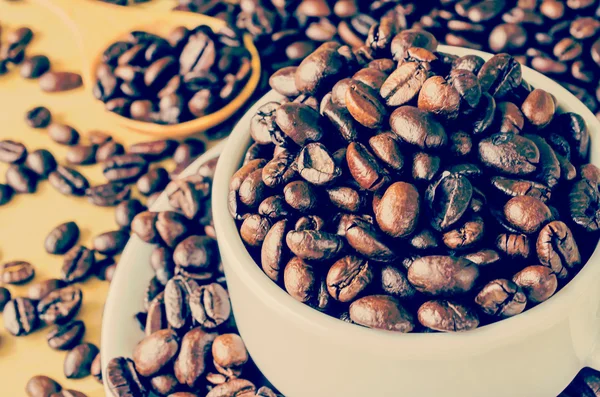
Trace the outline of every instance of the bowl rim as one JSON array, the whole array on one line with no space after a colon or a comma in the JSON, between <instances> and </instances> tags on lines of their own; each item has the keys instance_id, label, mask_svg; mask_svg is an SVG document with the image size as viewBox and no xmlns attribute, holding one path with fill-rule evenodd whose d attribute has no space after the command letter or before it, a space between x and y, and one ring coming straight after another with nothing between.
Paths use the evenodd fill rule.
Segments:
<instances>
[{"instance_id":1,"label":"bowl rim","mask_svg":"<svg viewBox=\"0 0 600 397\"><path fill-rule=\"evenodd\" d=\"M338 345L350 341L377 349L381 355L399 355L406 357L423 358L428 355L438 358L450 352L454 355L475 355L487 350L496 349L503 343L507 344L553 326L568 312L570 307L580 299L585 299L584 294L600 274L600 251L597 246L587 263L571 281L547 301L519 315L463 333L413 333L405 334L356 326L332 317L295 300L267 276L249 254L240 237L235 222L228 213L227 200L230 178L237 169L250 142L249 124L252 117L258 108L265 103L282 99L280 94L270 91L255 103L240 120L231 133L216 169L212 197L214 222L220 248L224 258L225 270L237 273L261 301L280 316L287 318L305 331ZM523 76L533 87L542 88L556 96L563 112L574 112L580 114L585 121L591 137L590 152L591 162L599 165L599 158L593 153L600 153L600 122L588 108L564 87L533 69L523 66ZM477 55L487 60L494 55L486 52L439 44L438 51L458 55ZM422 344L428 344L424 350Z\"/></svg>"}]
</instances>

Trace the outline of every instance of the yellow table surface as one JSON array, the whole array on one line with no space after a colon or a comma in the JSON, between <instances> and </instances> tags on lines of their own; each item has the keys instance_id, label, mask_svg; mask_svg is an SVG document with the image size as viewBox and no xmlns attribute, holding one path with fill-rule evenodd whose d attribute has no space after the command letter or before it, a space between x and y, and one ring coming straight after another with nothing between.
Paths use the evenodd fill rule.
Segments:
<instances>
[{"instance_id":1,"label":"yellow table surface","mask_svg":"<svg viewBox=\"0 0 600 397\"><path fill-rule=\"evenodd\" d=\"M18 259L30 261L36 268L35 281L59 277L63 257L46 254L43 245L45 236L55 225L74 219L82 231L80 242L89 247L93 236L106 231L115 230L114 209L93 206L84 198L62 196L47 181L39 183L36 194L15 196L7 205L0 207L0 263ZM85 132L96 129L109 132L120 142L126 145L152 138L126 130L106 120L101 113L87 111L95 100L91 94L91 89L83 88L63 93L48 94L41 91L36 80L26 80L20 77L17 69L0 77L0 139L11 139L24 143L30 152L44 147L52 152L59 163L64 163L68 148L55 143L48 137L46 131L29 128L24 121L25 112L35 106L42 105L50 108L54 119L74 126L85 137ZM0 396L14 397L25 396L24 388L28 380L36 374L44 374L53 378L65 387L81 391L92 397L104 396L103 387L91 376L81 380L67 380L63 374L63 360L66 352L52 350L46 343L47 327L25 337L14 337L6 332L0 320ZM15 1L0 1L0 20L4 33L20 26L30 26L36 35L27 50L28 55L43 54L49 57L54 70L80 71L81 62L75 40L70 30L53 13L29 0ZM99 345L103 305L109 284L93 277L81 285L85 301L77 318L84 320L87 328L84 340ZM106 182L102 176L100 165L77 167L89 180L92 185ZM167 10L173 7L173 0L154 0L149 3L135 7ZM25 296L28 285L16 287L8 286L13 296ZM0 163L0 182L4 183L5 165ZM167 163L168 171L175 165Z\"/></svg>"}]
</instances>

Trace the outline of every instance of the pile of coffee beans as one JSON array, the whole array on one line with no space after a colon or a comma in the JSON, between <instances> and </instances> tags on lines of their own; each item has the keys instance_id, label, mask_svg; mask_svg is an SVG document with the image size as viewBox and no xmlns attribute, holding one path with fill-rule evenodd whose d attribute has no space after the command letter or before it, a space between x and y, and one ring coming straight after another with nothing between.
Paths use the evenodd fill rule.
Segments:
<instances>
[{"instance_id":1,"label":"pile of coffee beans","mask_svg":"<svg viewBox=\"0 0 600 397\"><path fill-rule=\"evenodd\" d=\"M97 81L93 90L94 96L105 103L106 109L126 117L141 121L163 124L177 124L212 113L232 100L244 86L252 72L249 52L243 45L241 38L235 31L225 28L217 33L213 32L210 27L202 25L190 30L182 26L174 29L166 39L150 33L141 31L131 32L126 39L111 44L102 55L102 61L97 68Z\"/></svg>"},{"instance_id":2,"label":"pile of coffee beans","mask_svg":"<svg viewBox=\"0 0 600 397\"><path fill-rule=\"evenodd\" d=\"M20 64L20 75L26 79L39 79L39 85L42 90L46 92L59 92L71 90L80 87L82 84L81 76L77 73L61 71L50 71L51 65L49 58L44 55L40 55L26 56L26 49L32 41L34 37L33 31L28 27L21 27L9 32L6 36L3 42L0 42L0 76L8 73L11 68L15 68ZM2 26L0 26L0 34L2 31Z\"/></svg>"},{"instance_id":3,"label":"pile of coffee beans","mask_svg":"<svg viewBox=\"0 0 600 397\"><path fill-rule=\"evenodd\" d=\"M459 57L436 51L438 43L433 35L423 30L405 30L395 35L368 35L368 53L332 42L324 43L296 67L282 68L270 78L271 87L286 98L262 105L249 124L253 141L240 168L231 178L228 208L238 223L241 237L266 274L296 299L326 313L363 326L403 332L463 331L513 316L549 298L579 271L597 244L600 225L600 170L588 162L590 137L581 115L560 112L556 98L542 89L534 89L522 78L521 65L509 54L499 54L486 61L475 55Z\"/></svg>"},{"instance_id":4,"label":"pile of coffee beans","mask_svg":"<svg viewBox=\"0 0 600 397\"><path fill-rule=\"evenodd\" d=\"M210 209L210 196L212 180L216 163L216 158L201 166L196 174L172 182L165 188L172 210L159 212L141 212L134 217L130 228L144 242L156 244L150 260L154 275L148 286L144 302L147 311L136 316L147 336L135 347L131 359L123 357L114 358L108 363L106 380L114 396L145 396L151 391L160 396L216 397L223 396L272 397L278 396L252 363L245 346L237 331L218 251Z\"/></svg>"},{"instance_id":5,"label":"pile of coffee beans","mask_svg":"<svg viewBox=\"0 0 600 397\"><path fill-rule=\"evenodd\" d=\"M380 29L381 24L395 33L408 28L425 29L432 32L442 43L494 52L506 52L517 57L519 61L557 79L576 95L593 111L597 112L600 95L597 81L600 74L600 21L600 3L596 0L573 1L555 0L472 0L467 1L445 0L423 2L411 0L373 1L343 0L301 0L297 1L263 0L241 0L239 4L223 0L179 0L175 9L196 12L220 18L255 37L255 42L263 59L262 66L272 72L286 66L296 65L324 41L334 40L352 47L360 47L371 29Z\"/></svg>"}]
</instances>

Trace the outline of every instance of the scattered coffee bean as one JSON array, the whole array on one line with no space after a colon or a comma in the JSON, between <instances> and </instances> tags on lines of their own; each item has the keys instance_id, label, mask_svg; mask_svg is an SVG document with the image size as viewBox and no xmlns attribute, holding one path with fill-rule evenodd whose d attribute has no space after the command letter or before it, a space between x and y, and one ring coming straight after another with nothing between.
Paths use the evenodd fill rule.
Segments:
<instances>
[{"instance_id":1,"label":"scattered coffee bean","mask_svg":"<svg viewBox=\"0 0 600 397\"><path fill-rule=\"evenodd\" d=\"M40 77L50 69L50 62L47 56L41 55L37 55L27 58L22 64L20 70L20 75L25 78L34 79Z\"/></svg>"},{"instance_id":2,"label":"scattered coffee bean","mask_svg":"<svg viewBox=\"0 0 600 397\"><path fill-rule=\"evenodd\" d=\"M10 140L2 140L0 143L0 162L9 163L20 163L24 161L27 156L27 150L25 146L21 143Z\"/></svg>"},{"instance_id":3,"label":"scattered coffee bean","mask_svg":"<svg viewBox=\"0 0 600 397\"><path fill-rule=\"evenodd\" d=\"M76 244L79 238L80 232L79 228L75 222L71 221L62 224L53 229L48 235L45 240L44 246L46 251L51 254L64 254Z\"/></svg>"},{"instance_id":4,"label":"scattered coffee bean","mask_svg":"<svg viewBox=\"0 0 600 397\"><path fill-rule=\"evenodd\" d=\"M46 376L42 375L36 375L30 379L27 383L25 387L25 391L29 397L49 397L56 393L60 392L62 388L59 383L52 379Z\"/></svg>"},{"instance_id":5,"label":"scattered coffee bean","mask_svg":"<svg viewBox=\"0 0 600 397\"><path fill-rule=\"evenodd\" d=\"M82 174L75 170L64 166L58 165L54 171L49 174L48 179L52 186L63 195L83 196L89 186L89 182L87 180Z\"/></svg>"},{"instance_id":6,"label":"scattered coffee bean","mask_svg":"<svg viewBox=\"0 0 600 397\"><path fill-rule=\"evenodd\" d=\"M115 210L115 219L117 224L122 228L129 228L135 216L140 212L144 211L145 207L141 204L139 200L135 199L131 199L120 202L116 207Z\"/></svg>"},{"instance_id":7,"label":"scattered coffee bean","mask_svg":"<svg viewBox=\"0 0 600 397\"><path fill-rule=\"evenodd\" d=\"M120 253L129 239L129 233L122 231L112 231L103 233L95 237L92 241L92 248L96 251L104 255L113 256Z\"/></svg>"},{"instance_id":8,"label":"scattered coffee bean","mask_svg":"<svg viewBox=\"0 0 600 397\"><path fill-rule=\"evenodd\" d=\"M38 106L30 110L26 113L25 120L28 125L33 128L43 128L47 127L50 123L52 118L50 112L47 108L42 106Z\"/></svg>"},{"instance_id":9,"label":"scattered coffee bean","mask_svg":"<svg viewBox=\"0 0 600 397\"><path fill-rule=\"evenodd\" d=\"M6 183L9 186L17 193L25 194L34 193L37 187L38 177L34 172L22 165L12 164L8 168L5 175Z\"/></svg>"},{"instance_id":10,"label":"scattered coffee bean","mask_svg":"<svg viewBox=\"0 0 600 397\"><path fill-rule=\"evenodd\" d=\"M79 146L74 146L67 152L66 157L67 162L71 164L80 165L84 165L93 164L96 160L96 155L97 145L77 145Z\"/></svg>"},{"instance_id":11,"label":"scattered coffee bean","mask_svg":"<svg viewBox=\"0 0 600 397\"><path fill-rule=\"evenodd\" d=\"M48 126L48 134L55 142L66 145L74 145L78 143L80 136L78 132L72 127L64 124L53 123Z\"/></svg>"},{"instance_id":12,"label":"scattered coffee bean","mask_svg":"<svg viewBox=\"0 0 600 397\"><path fill-rule=\"evenodd\" d=\"M85 279L91 271L95 263L94 252L83 246L78 245L69 250L64 257L64 262L61 271L61 279L67 283L71 283Z\"/></svg>"},{"instance_id":13,"label":"scattered coffee bean","mask_svg":"<svg viewBox=\"0 0 600 397\"><path fill-rule=\"evenodd\" d=\"M129 199L131 192L130 186L121 182L111 182L104 184L91 187L86 189L85 194L89 202L95 205L104 207L109 206L114 206L123 201Z\"/></svg>"},{"instance_id":14,"label":"scattered coffee bean","mask_svg":"<svg viewBox=\"0 0 600 397\"><path fill-rule=\"evenodd\" d=\"M79 74L71 72L53 72L51 71L44 74L39 80L39 86L43 91L51 93L69 91L77 88L82 85L82 79Z\"/></svg>"},{"instance_id":15,"label":"scattered coffee bean","mask_svg":"<svg viewBox=\"0 0 600 397\"><path fill-rule=\"evenodd\" d=\"M70 350L65 357L64 364L64 375L69 379L78 379L86 377L91 374L91 366L94 359L99 352L98 348L94 345L90 343L83 343Z\"/></svg>"},{"instance_id":16,"label":"scattered coffee bean","mask_svg":"<svg viewBox=\"0 0 600 397\"><path fill-rule=\"evenodd\" d=\"M39 318L47 324L62 324L66 323L74 317L80 309L82 302L82 292L78 287L68 286L63 288L52 291L47 295L38 303L37 308Z\"/></svg>"},{"instance_id":17,"label":"scattered coffee bean","mask_svg":"<svg viewBox=\"0 0 600 397\"><path fill-rule=\"evenodd\" d=\"M68 350L79 344L85 332L85 324L79 320L74 320L62 325L56 325L53 329L49 331L46 337L49 347L56 350Z\"/></svg>"},{"instance_id":18,"label":"scattered coffee bean","mask_svg":"<svg viewBox=\"0 0 600 397\"><path fill-rule=\"evenodd\" d=\"M28 155L25 161L25 165L32 171L36 174L41 178L47 178L51 172L57 168L57 163L54 157L48 150L42 149L38 149Z\"/></svg>"},{"instance_id":19,"label":"scattered coffee bean","mask_svg":"<svg viewBox=\"0 0 600 397\"><path fill-rule=\"evenodd\" d=\"M34 304L30 299L17 297L9 301L5 304L3 312L4 326L8 332L15 336L27 335L34 331L37 327L39 322L37 312Z\"/></svg>"},{"instance_id":20,"label":"scattered coffee bean","mask_svg":"<svg viewBox=\"0 0 600 397\"><path fill-rule=\"evenodd\" d=\"M28 262L22 261L11 261L3 264L0 268L0 278L3 284L9 284L16 284L15 285L27 283L33 278L35 274L35 270L33 266Z\"/></svg>"},{"instance_id":21,"label":"scattered coffee bean","mask_svg":"<svg viewBox=\"0 0 600 397\"><path fill-rule=\"evenodd\" d=\"M11 299L11 294L9 290L4 287L0 287L0 313L2 312L5 306Z\"/></svg>"}]
</instances>

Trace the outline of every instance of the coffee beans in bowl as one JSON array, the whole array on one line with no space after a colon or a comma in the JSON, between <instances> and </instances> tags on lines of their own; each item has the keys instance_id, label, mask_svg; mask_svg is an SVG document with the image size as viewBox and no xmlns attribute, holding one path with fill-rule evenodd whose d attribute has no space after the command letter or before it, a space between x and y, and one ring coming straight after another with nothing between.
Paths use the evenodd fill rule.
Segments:
<instances>
[{"instance_id":1,"label":"coffee beans in bowl","mask_svg":"<svg viewBox=\"0 0 600 397\"><path fill-rule=\"evenodd\" d=\"M437 51L437 39L426 31L409 29L354 48L331 42L324 43L298 65L275 73L269 84L283 99L260 106L250 123L251 145L242 164L229 183L228 207L247 249L268 276L295 299L329 315L367 327L402 332L443 332L468 331L518 314L550 298L578 273L596 247L600 222L595 210L600 202L599 169L588 163L590 137L582 116L561 110L558 99L541 87L531 87L523 78L521 63L508 54L497 54L486 61L474 54L463 62L456 56Z\"/></svg>"},{"instance_id":2,"label":"coffee beans in bowl","mask_svg":"<svg viewBox=\"0 0 600 397\"><path fill-rule=\"evenodd\" d=\"M249 51L243 45L241 37L233 30L227 28L215 33L209 26L202 25L190 30L182 26L176 28L165 38L143 31L133 31L125 38L110 45L102 55L96 71L96 83L93 89L94 97L104 102L107 110L135 120L168 125L177 124L207 115L219 109L234 99L249 79L252 70Z\"/></svg>"}]
</instances>

